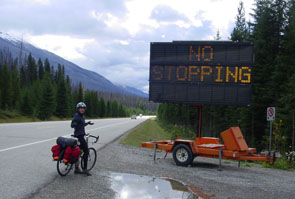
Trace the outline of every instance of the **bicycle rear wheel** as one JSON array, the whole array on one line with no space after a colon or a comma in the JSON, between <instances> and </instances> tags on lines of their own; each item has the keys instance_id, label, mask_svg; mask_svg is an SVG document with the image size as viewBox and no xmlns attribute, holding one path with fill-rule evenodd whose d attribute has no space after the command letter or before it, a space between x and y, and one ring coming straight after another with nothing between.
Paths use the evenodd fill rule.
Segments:
<instances>
[{"instance_id":1,"label":"bicycle rear wheel","mask_svg":"<svg viewBox=\"0 0 295 199\"><path fill-rule=\"evenodd\" d=\"M96 162L97 158L97 154L95 149L91 147L90 149L89 147L88 163L87 163L88 165L87 168L88 166L87 170L90 171L94 166ZM85 167L84 164L84 160L82 156L81 161L81 167L84 171Z\"/></svg>"},{"instance_id":2,"label":"bicycle rear wheel","mask_svg":"<svg viewBox=\"0 0 295 199\"><path fill-rule=\"evenodd\" d=\"M59 175L64 176L66 176L71 170L73 165L69 163L66 163L62 160L58 160L57 163L57 170L59 174Z\"/></svg>"}]
</instances>

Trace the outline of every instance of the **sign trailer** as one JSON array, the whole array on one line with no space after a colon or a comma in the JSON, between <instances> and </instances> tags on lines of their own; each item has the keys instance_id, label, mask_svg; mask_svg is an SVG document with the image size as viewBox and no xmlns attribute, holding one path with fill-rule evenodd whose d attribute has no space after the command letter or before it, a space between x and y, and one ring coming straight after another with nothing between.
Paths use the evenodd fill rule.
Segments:
<instances>
[{"instance_id":1,"label":"sign trailer","mask_svg":"<svg viewBox=\"0 0 295 199\"><path fill-rule=\"evenodd\" d=\"M143 142L141 147L154 148L154 160L155 160L157 149L165 150L168 153L173 153L173 158L176 164L180 166L187 166L192 164L193 158L198 156L219 158L219 170L221 170L221 159L229 159L244 160L273 162L275 157L270 157L263 154L256 154L256 148L249 148L245 140L239 127L233 127L221 133L224 145L219 138L207 137L201 137L201 125L202 105L205 104L247 106L251 104L252 77L253 59L253 45L248 43L240 43L217 41L175 41L169 42L151 43L150 50L150 81L149 100L155 102L179 103L194 104L200 106L199 127L199 133L195 140L186 140L180 139L159 141L155 142Z\"/></svg>"}]
</instances>

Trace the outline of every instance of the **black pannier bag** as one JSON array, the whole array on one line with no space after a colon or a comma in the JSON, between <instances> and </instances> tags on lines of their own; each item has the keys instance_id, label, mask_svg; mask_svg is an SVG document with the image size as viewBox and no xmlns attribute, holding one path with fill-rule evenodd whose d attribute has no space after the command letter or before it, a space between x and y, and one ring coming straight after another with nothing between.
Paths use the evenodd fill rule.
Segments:
<instances>
[{"instance_id":1,"label":"black pannier bag","mask_svg":"<svg viewBox=\"0 0 295 199\"><path fill-rule=\"evenodd\" d=\"M75 139L62 137L58 137L56 143L62 147L62 148L66 148L67 146L74 147L77 145L77 140Z\"/></svg>"}]
</instances>

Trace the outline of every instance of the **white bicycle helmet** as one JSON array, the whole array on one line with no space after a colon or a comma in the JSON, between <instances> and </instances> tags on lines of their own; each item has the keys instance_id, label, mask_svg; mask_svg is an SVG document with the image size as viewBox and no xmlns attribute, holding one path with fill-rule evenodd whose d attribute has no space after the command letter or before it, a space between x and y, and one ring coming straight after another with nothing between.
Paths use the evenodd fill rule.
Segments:
<instances>
[{"instance_id":1,"label":"white bicycle helmet","mask_svg":"<svg viewBox=\"0 0 295 199\"><path fill-rule=\"evenodd\" d=\"M77 109L82 108L86 109L87 107L85 103L83 102L79 102L76 106Z\"/></svg>"}]
</instances>

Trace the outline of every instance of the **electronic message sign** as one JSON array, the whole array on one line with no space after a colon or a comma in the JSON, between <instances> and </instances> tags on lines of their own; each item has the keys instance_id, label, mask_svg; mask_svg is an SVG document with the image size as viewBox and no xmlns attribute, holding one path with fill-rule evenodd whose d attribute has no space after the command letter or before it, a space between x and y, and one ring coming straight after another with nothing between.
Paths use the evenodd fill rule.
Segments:
<instances>
[{"instance_id":1,"label":"electronic message sign","mask_svg":"<svg viewBox=\"0 0 295 199\"><path fill-rule=\"evenodd\" d=\"M223 41L175 41L173 42L157 42L151 43L150 50L150 86L149 95L150 101L157 102L183 103L192 104L207 104L247 106L251 104L251 100L253 57L253 45L249 43L238 43Z\"/></svg>"}]
</instances>

